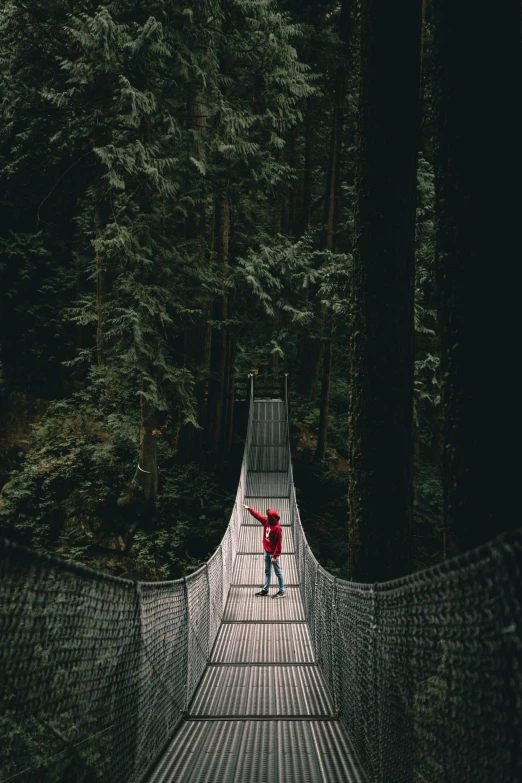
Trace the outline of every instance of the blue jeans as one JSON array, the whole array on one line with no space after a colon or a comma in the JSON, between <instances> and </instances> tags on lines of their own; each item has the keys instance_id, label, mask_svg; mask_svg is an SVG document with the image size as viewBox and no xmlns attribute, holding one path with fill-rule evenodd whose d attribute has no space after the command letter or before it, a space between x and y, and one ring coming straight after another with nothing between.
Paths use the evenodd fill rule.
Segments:
<instances>
[{"instance_id":1,"label":"blue jeans","mask_svg":"<svg viewBox=\"0 0 522 783\"><path fill-rule=\"evenodd\" d=\"M272 565L271 559L273 555L265 551L264 553L265 563L265 581L263 587L264 592L268 592L270 586L271 576L271 566L273 565L276 576L278 580L280 592L284 593L284 582L283 575L278 558Z\"/></svg>"}]
</instances>

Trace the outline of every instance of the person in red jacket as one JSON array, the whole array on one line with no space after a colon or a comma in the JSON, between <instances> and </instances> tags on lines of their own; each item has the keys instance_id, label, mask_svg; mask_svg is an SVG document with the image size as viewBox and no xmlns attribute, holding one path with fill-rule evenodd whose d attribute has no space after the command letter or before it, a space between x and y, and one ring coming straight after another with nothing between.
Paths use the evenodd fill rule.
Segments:
<instances>
[{"instance_id":1,"label":"person in red jacket","mask_svg":"<svg viewBox=\"0 0 522 783\"><path fill-rule=\"evenodd\" d=\"M276 599L284 597L285 594L283 574L279 562L282 546L282 530L279 524L280 516L274 509L268 509L265 517L243 503L244 508L248 510L253 517L263 524L264 531L263 540L265 563L265 581L263 587L260 592L256 593L257 596L267 596L269 591L271 576L271 567L273 565L279 584L279 591L271 597Z\"/></svg>"}]
</instances>

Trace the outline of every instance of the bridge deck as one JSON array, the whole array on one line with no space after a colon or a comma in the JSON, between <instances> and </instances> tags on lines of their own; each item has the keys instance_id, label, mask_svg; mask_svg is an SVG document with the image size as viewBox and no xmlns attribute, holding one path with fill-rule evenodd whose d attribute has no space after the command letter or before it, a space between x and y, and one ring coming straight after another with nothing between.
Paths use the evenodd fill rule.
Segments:
<instances>
[{"instance_id":1,"label":"bridge deck","mask_svg":"<svg viewBox=\"0 0 522 783\"><path fill-rule=\"evenodd\" d=\"M363 783L364 779L356 764L353 752L342 725L336 720L330 695L314 658L302 600L289 515L287 473L280 470L284 453L288 454L286 438L286 426L282 426L282 404L275 401L255 402L254 423L257 442L254 463L260 469L248 471L245 503L262 511L270 507L279 509L283 526L283 555L281 561L287 587L285 599L271 600L277 589L274 573L269 597L254 596L263 581L262 535L260 526L245 510L242 522L233 578L221 626L207 667L189 709L188 714L150 779L150 783Z\"/></svg>"}]
</instances>

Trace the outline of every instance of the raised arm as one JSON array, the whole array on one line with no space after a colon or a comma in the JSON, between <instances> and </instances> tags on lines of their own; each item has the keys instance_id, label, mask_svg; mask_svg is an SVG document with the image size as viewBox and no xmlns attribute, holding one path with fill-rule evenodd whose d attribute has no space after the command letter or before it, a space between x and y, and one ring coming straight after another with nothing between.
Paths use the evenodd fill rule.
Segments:
<instances>
[{"instance_id":1,"label":"raised arm","mask_svg":"<svg viewBox=\"0 0 522 783\"><path fill-rule=\"evenodd\" d=\"M264 524L267 522L267 518L248 506L244 504L243 503L243 507L257 520L261 523Z\"/></svg>"}]
</instances>

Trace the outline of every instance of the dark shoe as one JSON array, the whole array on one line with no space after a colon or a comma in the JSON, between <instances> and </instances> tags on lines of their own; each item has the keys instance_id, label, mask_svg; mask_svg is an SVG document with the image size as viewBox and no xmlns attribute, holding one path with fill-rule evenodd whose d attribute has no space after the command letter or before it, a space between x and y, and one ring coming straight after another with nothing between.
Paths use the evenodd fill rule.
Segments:
<instances>
[{"instance_id":1,"label":"dark shoe","mask_svg":"<svg viewBox=\"0 0 522 783\"><path fill-rule=\"evenodd\" d=\"M285 593L280 591L279 591L271 597L274 599L276 599L285 597Z\"/></svg>"},{"instance_id":2,"label":"dark shoe","mask_svg":"<svg viewBox=\"0 0 522 783\"><path fill-rule=\"evenodd\" d=\"M266 596L268 595L268 591L261 590L254 595L257 596Z\"/></svg>"}]
</instances>

